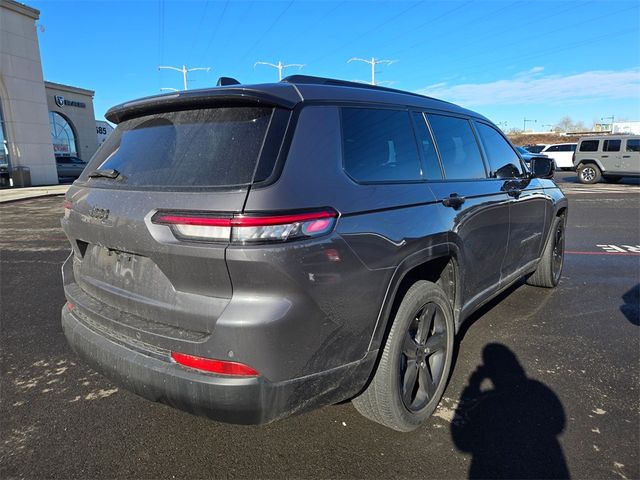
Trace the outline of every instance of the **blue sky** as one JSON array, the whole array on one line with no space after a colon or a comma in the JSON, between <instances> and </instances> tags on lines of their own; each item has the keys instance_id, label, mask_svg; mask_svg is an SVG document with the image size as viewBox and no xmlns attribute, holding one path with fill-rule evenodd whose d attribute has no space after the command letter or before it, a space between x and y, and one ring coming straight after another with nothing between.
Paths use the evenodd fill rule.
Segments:
<instances>
[{"instance_id":1,"label":"blue sky","mask_svg":"<svg viewBox=\"0 0 640 480\"><path fill-rule=\"evenodd\" d=\"M158 71L157 65L211 67L211 71L190 74L190 89L215 85L218 76L232 76L244 83L259 83L277 80L277 70L253 64L258 61L306 64L300 73L352 80L370 80L369 65L346 62L352 57L388 59L395 63L377 66L376 80L390 82L394 88L425 93L475 110L508 128L522 128L524 118L535 120L526 127L540 129L567 115L588 125L612 115L617 119L640 120L640 2L611 0L573 1L328 1L287 0L283 1L183 1L153 0L138 2L112 1L26 1L41 12L39 38L45 79L95 90L94 107L100 120L109 107L126 100L159 93L161 87L182 88L182 77L178 72ZM298 73L298 68L290 68L288 74Z\"/></svg>"}]
</instances>

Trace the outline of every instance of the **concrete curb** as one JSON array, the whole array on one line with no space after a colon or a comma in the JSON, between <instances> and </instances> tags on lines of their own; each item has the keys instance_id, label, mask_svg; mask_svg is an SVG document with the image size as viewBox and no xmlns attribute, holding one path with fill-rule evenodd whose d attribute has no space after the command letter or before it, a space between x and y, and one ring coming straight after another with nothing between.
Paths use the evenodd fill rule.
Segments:
<instances>
[{"instance_id":1,"label":"concrete curb","mask_svg":"<svg viewBox=\"0 0 640 480\"><path fill-rule=\"evenodd\" d=\"M9 203L36 198L64 195L71 185L56 185L54 186L31 187L25 188L15 188L4 190L0 190L0 204Z\"/></svg>"}]
</instances>

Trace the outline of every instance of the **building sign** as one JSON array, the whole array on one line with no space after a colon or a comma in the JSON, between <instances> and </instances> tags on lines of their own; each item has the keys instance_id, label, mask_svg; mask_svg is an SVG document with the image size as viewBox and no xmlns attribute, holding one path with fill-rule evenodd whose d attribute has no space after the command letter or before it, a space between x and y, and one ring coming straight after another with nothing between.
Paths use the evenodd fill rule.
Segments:
<instances>
[{"instance_id":1,"label":"building sign","mask_svg":"<svg viewBox=\"0 0 640 480\"><path fill-rule=\"evenodd\" d=\"M104 121L96 120L96 130L98 145L99 146L105 141L114 129L108 122Z\"/></svg>"},{"instance_id":2,"label":"building sign","mask_svg":"<svg viewBox=\"0 0 640 480\"><path fill-rule=\"evenodd\" d=\"M54 143L53 142L54 153L57 154L66 154L70 153L70 149L68 144Z\"/></svg>"},{"instance_id":3,"label":"building sign","mask_svg":"<svg viewBox=\"0 0 640 480\"><path fill-rule=\"evenodd\" d=\"M80 108L86 108L86 104L83 102L74 101L65 99L63 95L55 95L54 98L56 105L57 105L62 108L62 107L67 106L72 106Z\"/></svg>"}]
</instances>

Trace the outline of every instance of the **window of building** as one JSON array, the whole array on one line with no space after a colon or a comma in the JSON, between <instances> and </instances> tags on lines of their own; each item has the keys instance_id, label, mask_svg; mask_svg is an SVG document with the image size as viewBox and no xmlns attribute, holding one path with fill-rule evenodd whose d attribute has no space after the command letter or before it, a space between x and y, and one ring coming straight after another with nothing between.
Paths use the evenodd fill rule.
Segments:
<instances>
[{"instance_id":1,"label":"window of building","mask_svg":"<svg viewBox=\"0 0 640 480\"><path fill-rule=\"evenodd\" d=\"M411 120L407 111L361 108L342 108L343 161L345 170L354 180L365 182L413 181L422 179L421 166Z\"/></svg>"},{"instance_id":2,"label":"window of building","mask_svg":"<svg viewBox=\"0 0 640 480\"><path fill-rule=\"evenodd\" d=\"M423 153L424 167L424 173L427 179L442 179L442 175L437 154L435 148L433 139L424 118L423 113L414 112L413 114L418 140Z\"/></svg>"},{"instance_id":3,"label":"window of building","mask_svg":"<svg viewBox=\"0 0 640 480\"><path fill-rule=\"evenodd\" d=\"M628 139L626 143L626 151L629 152L640 152L640 139Z\"/></svg>"},{"instance_id":4,"label":"window of building","mask_svg":"<svg viewBox=\"0 0 640 480\"><path fill-rule=\"evenodd\" d=\"M10 168L8 143L5 131L3 115L1 105L0 108L0 188L9 187L10 185L10 176L9 172Z\"/></svg>"},{"instance_id":5,"label":"window of building","mask_svg":"<svg viewBox=\"0 0 640 480\"><path fill-rule=\"evenodd\" d=\"M594 152L598 151L599 145L599 140L586 140L581 142L579 151L582 152Z\"/></svg>"},{"instance_id":6,"label":"window of building","mask_svg":"<svg viewBox=\"0 0 640 480\"><path fill-rule=\"evenodd\" d=\"M427 116L430 124L440 153L446 179L473 179L486 178L486 174L480 151L470 124L468 120L460 118L433 114Z\"/></svg>"},{"instance_id":7,"label":"window of building","mask_svg":"<svg viewBox=\"0 0 640 480\"><path fill-rule=\"evenodd\" d=\"M70 124L62 115L57 112L49 112L49 121L55 155L77 155L76 141L74 132Z\"/></svg>"},{"instance_id":8,"label":"window of building","mask_svg":"<svg viewBox=\"0 0 640 480\"><path fill-rule=\"evenodd\" d=\"M478 130L490 165L492 174L499 178L509 178L521 175L521 167L519 158L514 150L497 130L483 123L477 123Z\"/></svg>"},{"instance_id":9,"label":"window of building","mask_svg":"<svg viewBox=\"0 0 640 480\"><path fill-rule=\"evenodd\" d=\"M603 147L603 151L608 152L616 152L620 151L621 142L622 141L618 139L616 140L604 140Z\"/></svg>"}]
</instances>

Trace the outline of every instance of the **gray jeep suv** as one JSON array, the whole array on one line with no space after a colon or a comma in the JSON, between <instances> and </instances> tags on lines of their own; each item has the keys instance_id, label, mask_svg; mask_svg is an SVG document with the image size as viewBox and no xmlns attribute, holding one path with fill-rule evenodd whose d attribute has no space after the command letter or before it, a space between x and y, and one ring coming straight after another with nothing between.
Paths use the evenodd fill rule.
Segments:
<instances>
[{"instance_id":1,"label":"gray jeep suv","mask_svg":"<svg viewBox=\"0 0 640 480\"><path fill-rule=\"evenodd\" d=\"M471 312L526 275L530 284L553 288L562 270L566 200L550 178L554 170L550 159L532 159L530 172L505 136L487 118L449 103L401 91L315 77L292 76L277 84L224 86L146 98L111 108L106 117L118 126L67 193L62 225L73 249L62 270L67 303L62 310L62 326L72 348L105 377L144 397L221 421L248 424L266 423L321 406L351 399L359 413L400 432L412 430L431 414L442 396L451 369L455 333Z\"/></svg>"}]
</instances>

